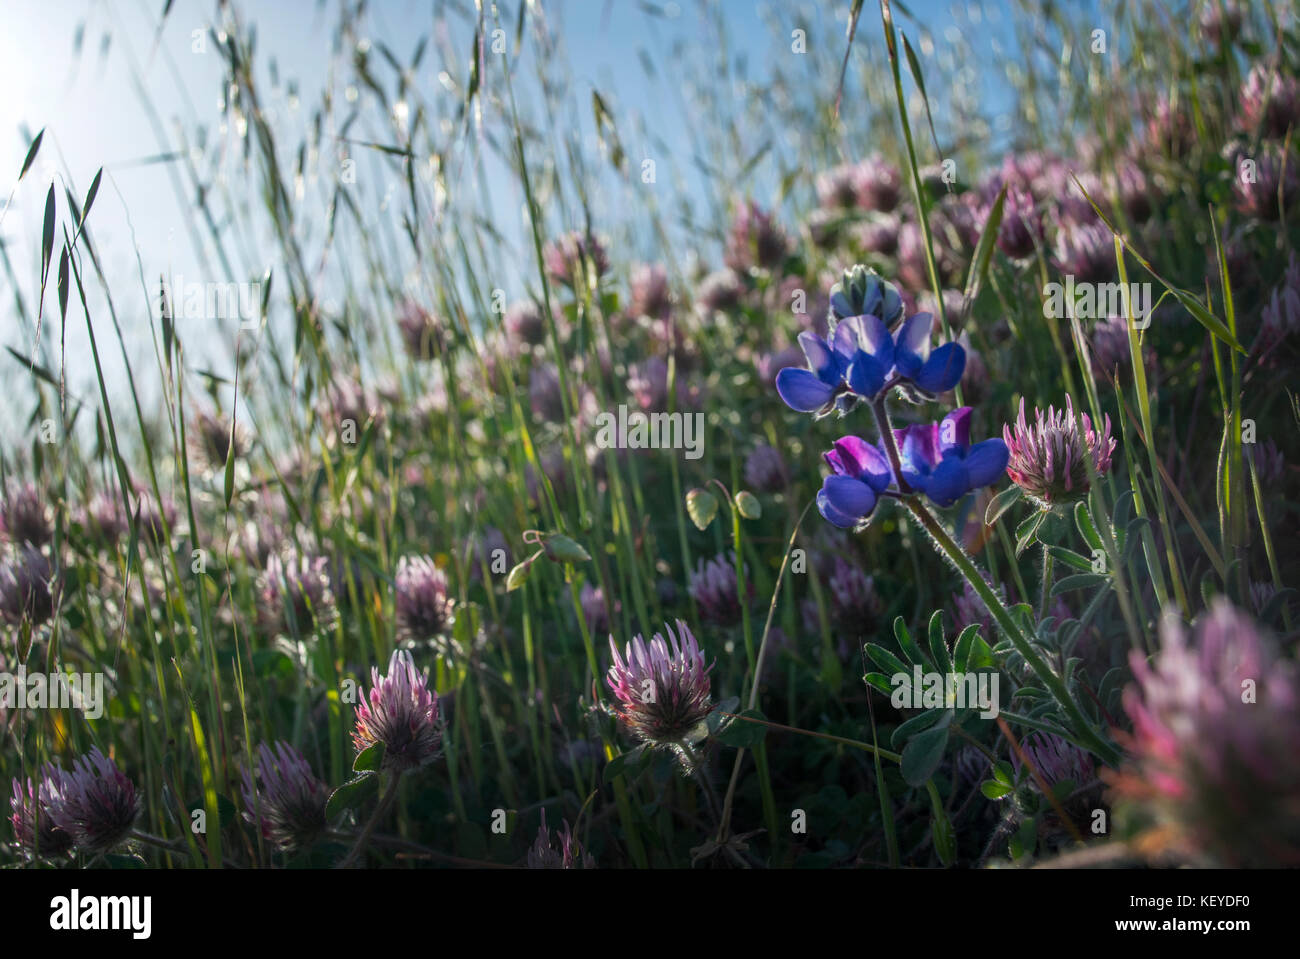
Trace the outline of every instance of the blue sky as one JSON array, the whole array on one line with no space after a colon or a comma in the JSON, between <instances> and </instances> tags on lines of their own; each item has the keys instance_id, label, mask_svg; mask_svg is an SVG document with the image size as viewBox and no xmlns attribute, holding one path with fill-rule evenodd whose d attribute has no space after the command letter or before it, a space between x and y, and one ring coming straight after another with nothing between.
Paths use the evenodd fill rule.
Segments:
<instances>
[{"instance_id":1,"label":"blue sky","mask_svg":"<svg viewBox=\"0 0 1300 959\"><path fill-rule=\"evenodd\" d=\"M148 159L178 146L178 131L202 125L215 130L221 116L222 63L217 51L193 52L194 33L208 28L216 5L208 0L177 0L160 30L161 0L5 0L5 28L0 34L0 78L8 94L0 100L0 179L15 176L34 131L47 129L40 159L17 191L0 229L23 296L33 313L39 276L41 223L46 189L57 180L61 208L64 184L82 197L99 166L105 171L91 224L138 375L154 368L153 347L146 322L149 304L141 273L153 287L159 275L204 276L192 237L189 186L179 166L150 163ZM659 138L672 138L683 122L677 98L666 95L665 84L673 82L672 45L712 42L694 2L644 4L630 0L569 0L541 4L560 37L574 77L575 115L589 119L590 89L598 89L617 106L622 136L631 137L636 116ZM256 23L259 55L276 63L281 89L269 102L274 123L302 125L319 92L332 82L327 72L338 0L243 0L238 6L246 23ZM730 48L744 52L751 76L760 78L778 40L769 24L808 11L822 21L834 17L841 38L850 3L795 5L726 0L720 4ZM368 20L373 44L384 43L408 62L418 36L431 30L431 0L372 0ZM74 390L89 390L92 375L80 313L67 332L68 380ZM0 343L27 352L34 341L33 329L18 326L9 280L2 276ZM519 231L517 188L488 183L494 206L492 219L509 237ZM215 341L191 331L190 360L226 372L229 330ZM958 29L945 1L915 0L908 7L937 33ZM874 3L865 5L859 43L879 44L881 26ZM438 64L431 49L416 79L419 86L436 89ZM973 21L988 24L1003 4L987 2L984 16L962 4L966 32ZM659 64L658 83L648 82L638 58L646 48ZM100 300L92 291L91 304L97 324L107 323ZM142 108L136 77L156 112L156 122ZM41 338L46 348L56 344L49 315ZM286 93L293 83L301 93L296 112ZM106 359L115 379L120 367L114 350ZM451 49L468 49L463 38L453 37ZM991 26L985 46L998 34Z\"/></svg>"}]
</instances>

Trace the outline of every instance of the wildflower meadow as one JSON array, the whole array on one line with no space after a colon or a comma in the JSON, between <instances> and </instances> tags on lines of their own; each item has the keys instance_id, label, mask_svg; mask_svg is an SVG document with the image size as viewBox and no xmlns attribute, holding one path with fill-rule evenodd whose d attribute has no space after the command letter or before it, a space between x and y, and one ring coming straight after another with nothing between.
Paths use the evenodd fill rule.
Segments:
<instances>
[{"instance_id":1,"label":"wildflower meadow","mask_svg":"<svg viewBox=\"0 0 1300 959\"><path fill-rule=\"evenodd\" d=\"M972 3L523 0L192 0L113 5L61 0L57 25L24 0L2 17L26 93L0 132L3 418L0 428L0 874L106 876L141 870L298 872L306 870L922 870L941 875L1059 867L1263 869L1300 866L1300 392L1300 22L1292 0L981 0ZM1099 918L1149 917L1127 899Z\"/></svg>"}]
</instances>

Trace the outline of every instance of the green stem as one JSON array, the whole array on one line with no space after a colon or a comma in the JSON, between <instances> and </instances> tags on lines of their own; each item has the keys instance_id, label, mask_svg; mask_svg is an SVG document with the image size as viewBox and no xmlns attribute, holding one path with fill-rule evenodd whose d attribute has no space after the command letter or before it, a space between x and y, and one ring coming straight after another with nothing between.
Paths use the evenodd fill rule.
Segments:
<instances>
[{"instance_id":1,"label":"green stem","mask_svg":"<svg viewBox=\"0 0 1300 959\"><path fill-rule=\"evenodd\" d=\"M974 563L923 504L915 497L906 497L904 502L930 534L938 548L943 552L974 589L1018 652L1051 693L1067 716L1081 740L1108 765L1117 766L1120 760L1120 752L1093 729L1062 680L1034 648L1002 601L985 581Z\"/></svg>"}]
</instances>

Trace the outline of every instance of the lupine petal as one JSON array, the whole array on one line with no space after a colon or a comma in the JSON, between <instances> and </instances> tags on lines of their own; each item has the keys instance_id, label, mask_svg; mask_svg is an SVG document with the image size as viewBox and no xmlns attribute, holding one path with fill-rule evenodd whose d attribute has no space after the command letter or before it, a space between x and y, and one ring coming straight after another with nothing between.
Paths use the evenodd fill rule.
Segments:
<instances>
[{"instance_id":1,"label":"lupine petal","mask_svg":"<svg viewBox=\"0 0 1300 959\"><path fill-rule=\"evenodd\" d=\"M1006 443L1000 439L992 438L974 445L966 455L965 462L971 488L977 488L993 484L999 480L1008 465L1010 453Z\"/></svg>"},{"instance_id":2,"label":"lupine petal","mask_svg":"<svg viewBox=\"0 0 1300 959\"><path fill-rule=\"evenodd\" d=\"M878 493L886 489L892 478L887 458L875 447L856 436L846 436L835 442L834 447L837 459L843 466L842 472L868 484L874 492Z\"/></svg>"},{"instance_id":3,"label":"lupine petal","mask_svg":"<svg viewBox=\"0 0 1300 959\"><path fill-rule=\"evenodd\" d=\"M866 316L861 318L860 344L862 349L874 357L887 372L894 364L894 343L886 324L878 316Z\"/></svg>"},{"instance_id":4,"label":"lupine petal","mask_svg":"<svg viewBox=\"0 0 1300 959\"><path fill-rule=\"evenodd\" d=\"M887 369L873 356L861 349L855 353L848 371L848 385L853 392L863 397L872 398L878 394L883 386Z\"/></svg>"},{"instance_id":5,"label":"lupine petal","mask_svg":"<svg viewBox=\"0 0 1300 959\"><path fill-rule=\"evenodd\" d=\"M941 454L945 454L951 450L958 450L964 454L969 446L970 419L972 411L972 407L961 407L951 412L941 421L939 429L939 448Z\"/></svg>"},{"instance_id":6,"label":"lupine petal","mask_svg":"<svg viewBox=\"0 0 1300 959\"><path fill-rule=\"evenodd\" d=\"M820 337L810 332L804 332L798 335L798 341L804 353L811 371L824 382L833 383L838 377L840 363L828 343Z\"/></svg>"},{"instance_id":7,"label":"lupine petal","mask_svg":"<svg viewBox=\"0 0 1300 959\"><path fill-rule=\"evenodd\" d=\"M933 319L930 313L919 313L907 319L894 337L894 364L901 375L908 378L914 378L920 371L929 354L930 346L930 337Z\"/></svg>"},{"instance_id":8,"label":"lupine petal","mask_svg":"<svg viewBox=\"0 0 1300 959\"><path fill-rule=\"evenodd\" d=\"M778 373L775 381L778 394L789 407L800 412L815 412L827 404L835 393L833 387L824 382L812 371L795 367L786 367Z\"/></svg>"},{"instance_id":9,"label":"lupine petal","mask_svg":"<svg viewBox=\"0 0 1300 959\"><path fill-rule=\"evenodd\" d=\"M846 366L860 348L863 337L862 317L849 317L839 321L836 325L830 339L830 347L842 364Z\"/></svg>"},{"instance_id":10,"label":"lupine petal","mask_svg":"<svg viewBox=\"0 0 1300 959\"><path fill-rule=\"evenodd\" d=\"M817 498L819 509L824 517L841 528L852 527L872 513L876 503L876 495L866 483L847 476L830 476L825 479Z\"/></svg>"},{"instance_id":11,"label":"lupine petal","mask_svg":"<svg viewBox=\"0 0 1300 959\"><path fill-rule=\"evenodd\" d=\"M938 465L930 476L924 493L937 505L943 507L950 506L969 491L968 475L966 466L960 454L955 452L950 454Z\"/></svg>"},{"instance_id":12,"label":"lupine petal","mask_svg":"<svg viewBox=\"0 0 1300 959\"><path fill-rule=\"evenodd\" d=\"M919 388L931 394L938 394L951 389L959 382L965 369L966 357L965 350L957 343L947 343L934 350L912 379Z\"/></svg>"}]
</instances>

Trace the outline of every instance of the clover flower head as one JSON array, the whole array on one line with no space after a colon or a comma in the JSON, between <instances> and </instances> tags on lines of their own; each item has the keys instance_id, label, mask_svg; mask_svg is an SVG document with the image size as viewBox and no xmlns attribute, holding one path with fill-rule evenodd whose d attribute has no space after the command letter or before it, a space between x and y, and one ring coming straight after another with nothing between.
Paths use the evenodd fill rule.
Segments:
<instances>
[{"instance_id":1,"label":"clover flower head","mask_svg":"<svg viewBox=\"0 0 1300 959\"><path fill-rule=\"evenodd\" d=\"M55 765L47 768L45 778L39 790L39 799L48 809L54 823L70 837L78 849L94 854L108 852L128 837L140 812L140 804L134 785L112 760L104 756L96 746L76 761L68 772Z\"/></svg>"},{"instance_id":2,"label":"clover flower head","mask_svg":"<svg viewBox=\"0 0 1300 959\"><path fill-rule=\"evenodd\" d=\"M1044 509L1076 501L1086 496L1090 488L1090 471L1101 477L1109 471L1116 443L1110 434L1110 421L1107 415L1097 429L1086 413L1077 413L1067 393L1065 409L1058 411L1052 406L1045 414L1036 408L1033 425L1027 422L1023 397L1015 426L1004 425L1003 436L1011 455L1005 469L1014 483Z\"/></svg>"},{"instance_id":3,"label":"clover flower head","mask_svg":"<svg viewBox=\"0 0 1300 959\"><path fill-rule=\"evenodd\" d=\"M708 674L712 666L706 666L703 653L688 626L679 619L675 633L671 626L665 626L666 639L658 633L647 643L639 634L620 652L611 635L610 642L612 662L605 680L616 701L615 710L623 725L641 742L658 745L679 743L694 732L711 711L711 687Z\"/></svg>"},{"instance_id":4,"label":"clover flower head","mask_svg":"<svg viewBox=\"0 0 1300 959\"><path fill-rule=\"evenodd\" d=\"M1220 596L1189 631L1171 611L1161 621L1160 650L1150 662L1136 651L1130 657L1136 683L1124 691L1124 706L1134 726L1125 743L1130 760L1112 782L1119 796L1142 803L1163 825L1172 826L1186 848L1212 862L1232 867L1300 866L1300 761L1294 745L1300 737L1300 677L1293 662L1277 656L1250 618Z\"/></svg>"},{"instance_id":5,"label":"clover flower head","mask_svg":"<svg viewBox=\"0 0 1300 959\"><path fill-rule=\"evenodd\" d=\"M32 482L20 483L11 483L0 500L0 530L9 541L19 546L26 544L39 547L49 542L53 531L48 508L38 488Z\"/></svg>"},{"instance_id":6,"label":"clover flower head","mask_svg":"<svg viewBox=\"0 0 1300 959\"><path fill-rule=\"evenodd\" d=\"M285 635L306 635L317 629L328 629L335 622L337 606L328 570L330 564L327 557L312 556L290 549L281 554L272 554L260 579L260 610L264 625Z\"/></svg>"},{"instance_id":7,"label":"clover flower head","mask_svg":"<svg viewBox=\"0 0 1300 959\"><path fill-rule=\"evenodd\" d=\"M709 623L720 626L730 626L740 622L743 616L743 603L738 594L738 587L734 556L719 555L710 560L700 559L697 568L689 575L689 591L699 608L702 619Z\"/></svg>"},{"instance_id":8,"label":"clover flower head","mask_svg":"<svg viewBox=\"0 0 1300 959\"><path fill-rule=\"evenodd\" d=\"M27 622L34 626L44 623L52 616L54 608L53 585L53 574L50 562L41 551L27 543L0 561L0 619L12 625Z\"/></svg>"},{"instance_id":9,"label":"clover flower head","mask_svg":"<svg viewBox=\"0 0 1300 959\"><path fill-rule=\"evenodd\" d=\"M561 828L555 832L559 843L559 849L554 847L546 821L546 814L543 808L538 836L527 855L527 866L531 869L596 869L595 859L583 849L582 845L572 833L567 820L562 822Z\"/></svg>"},{"instance_id":10,"label":"clover flower head","mask_svg":"<svg viewBox=\"0 0 1300 959\"><path fill-rule=\"evenodd\" d=\"M447 631L453 620L455 598L448 596L448 584L446 574L427 555L400 558L395 577L395 603L398 631L404 641L423 642L439 637Z\"/></svg>"},{"instance_id":11,"label":"clover flower head","mask_svg":"<svg viewBox=\"0 0 1300 959\"><path fill-rule=\"evenodd\" d=\"M372 685L367 697L357 706L355 726L351 737L359 753L379 742L384 744L383 768L399 774L421 767L435 760L440 753L444 726L439 711L439 696L428 688L428 677L416 668L409 651L397 650L391 656L386 675L381 675L377 667L371 667Z\"/></svg>"},{"instance_id":12,"label":"clover flower head","mask_svg":"<svg viewBox=\"0 0 1300 959\"><path fill-rule=\"evenodd\" d=\"M244 819L259 828L263 836L284 851L305 848L323 832L327 826L326 807L330 792L324 783L315 777L305 757L290 745L282 741L270 746L264 742L258 745L254 770L242 769L242 796L245 806Z\"/></svg>"},{"instance_id":13,"label":"clover flower head","mask_svg":"<svg viewBox=\"0 0 1300 959\"><path fill-rule=\"evenodd\" d=\"M40 796L40 787L30 779L22 780L15 778L12 782L11 814L10 819L15 841L26 856L33 857L50 858L64 855L72 849L73 843L72 837L57 825Z\"/></svg>"}]
</instances>

